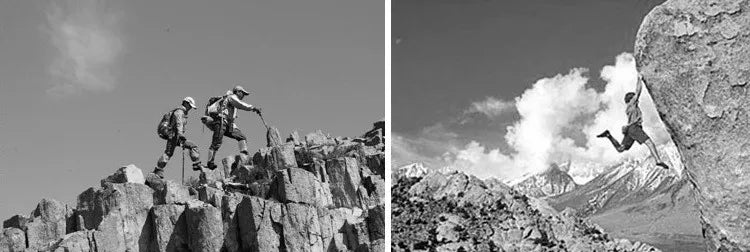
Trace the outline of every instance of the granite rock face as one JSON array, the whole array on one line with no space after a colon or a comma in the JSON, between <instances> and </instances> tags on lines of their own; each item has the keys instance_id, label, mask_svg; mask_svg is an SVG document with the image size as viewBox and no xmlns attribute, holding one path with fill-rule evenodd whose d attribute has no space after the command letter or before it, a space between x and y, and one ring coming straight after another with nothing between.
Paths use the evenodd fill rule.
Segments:
<instances>
[{"instance_id":1,"label":"granite rock face","mask_svg":"<svg viewBox=\"0 0 750 252\"><path fill-rule=\"evenodd\" d=\"M200 171L200 180L190 185L184 185L144 173L133 164L116 169L113 175L101 180L100 187L93 187L80 194L74 207L46 198L28 215L16 215L3 222L3 232L0 236L0 251L114 251L204 251L209 252L230 251L362 251L383 251L384 221L384 134L382 129L374 129L357 138L333 138L319 131L309 134L304 141L295 132L283 143L277 128L269 127L267 136L268 145L251 156L239 154L222 159L222 168Z\"/></svg>"},{"instance_id":2,"label":"granite rock face","mask_svg":"<svg viewBox=\"0 0 750 252\"><path fill-rule=\"evenodd\" d=\"M750 1L738 0L669 0L653 9L644 19L638 32L635 45L635 54L638 67L647 82L647 86L661 117L682 155L687 175L694 187L694 193L699 206L704 235L709 251L750 251L750 214L747 210L750 205L750 167L750 138L746 136L749 129L750 95L747 90L750 76Z\"/></svg>"}]
</instances>

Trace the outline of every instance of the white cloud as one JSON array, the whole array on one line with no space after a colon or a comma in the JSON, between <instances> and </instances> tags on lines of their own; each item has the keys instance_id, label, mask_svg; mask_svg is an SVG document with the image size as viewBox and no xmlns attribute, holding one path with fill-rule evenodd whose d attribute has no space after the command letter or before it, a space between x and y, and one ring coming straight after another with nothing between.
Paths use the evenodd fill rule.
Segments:
<instances>
[{"instance_id":1,"label":"white cloud","mask_svg":"<svg viewBox=\"0 0 750 252\"><path fill-rule=\"evenodd\" d=\"M514 103L509 101L505 101L494 97L487 97L485 100L473 102L469 108L464 111L464 114L469 114L478 113L482 114L491 119L499 116L500 115L513 109Z\"/></svg>"},{"instance_id":2,"label":"white cloud","mask_svg":"<svg viewBox=\"0 0 750 252\"><path fill-rule=\"evenodd\" d=\"M524 176L544 171L552 163L571 162L570 174L577 177L579 182L591 178L593 174L598 174L606 167L627 158L638 157L649 153L646 147L635 144L630 152L618 153L607 140L594 137L605 129L609 129L617 139L622 139L620 128L626 123L624 94L635 90L637 74L632 54L624 53L616 57L615 65L603 67L600 77L607 83L602 93L587 86L588 80L585 69L573 69L567 74L541 79L536 82L520 96L515 99L515 106L521 118L506 129L505 140L512 151L504 153L498 149L489 149L474 141L450 151L448 160L453 167L483 178L490 177L497 177L506 181L515 181ZM640 106L644 117L644 129L657 144L663 144L671 141L657 113L648 91L643 89Z\"/></svg>"},{"instance_id":3,"label":"white cloud","mask_svg":"<svg viewBox=\"0 0 750 252\"><path fill-rule=\"evenodd\" d=\"M111 91L116 86L115 70L118 59L123 50L123 43L119 33L118 25L120 16L103 0L64 0L62 1L52 1L47 12L47 29L52 43L59 53L49 66L49 72L53 79L52 87L46 91L52 96L64 96L78 93L82 91Z\"/></svg>"}]
</instances>

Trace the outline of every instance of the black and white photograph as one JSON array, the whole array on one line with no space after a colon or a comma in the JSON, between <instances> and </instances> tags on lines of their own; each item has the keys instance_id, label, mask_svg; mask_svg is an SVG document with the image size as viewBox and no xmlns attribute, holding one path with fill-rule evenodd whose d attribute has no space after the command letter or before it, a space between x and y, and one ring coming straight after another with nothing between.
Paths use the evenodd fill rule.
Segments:
<instances>
[{"instance_id":1,"label":"black and white photograph","mask_svg":"<svg viewBox=\"0 0 750 252\"><path fill-rule=\"evenodd\" d=\"M391 156L391 251L750 251L750 189L748 119L750 68L750 1L736 0L630 0L587 0L565 1L539 0L465 0L395 0L392 4Z\"/></svg>"},{"instance_id":2,"label":"black and white photograph","mask_svg":"<svg viewBox=\"0 0 750 252\"><path fill-rule=\"evenodd\" d=\"M183 0L137 1L117 0L1 0L0 5L0 221L0 251L124 252L129 251L386 251L385 100L385 6L383 1L359 0L307 0L211 1Z\"/></svg>"}]
</instances>

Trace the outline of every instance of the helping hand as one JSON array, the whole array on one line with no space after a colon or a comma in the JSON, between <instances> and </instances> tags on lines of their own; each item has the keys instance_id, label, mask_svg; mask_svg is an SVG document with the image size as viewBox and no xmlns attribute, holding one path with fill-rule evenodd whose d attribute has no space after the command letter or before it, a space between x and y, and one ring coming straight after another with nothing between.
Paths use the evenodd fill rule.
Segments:
<instances>
[{"instance_id":1,"label":"helping hand","mask_svg":"<svg viewBox=\"0 0 750 252\"><path fill-rule=\"evenodd\" d=\"M261 110L262 112L261 108L257 107L255 107L254 106L253 111L260 115L262 113Z\"/></svg>"}]
</instances>

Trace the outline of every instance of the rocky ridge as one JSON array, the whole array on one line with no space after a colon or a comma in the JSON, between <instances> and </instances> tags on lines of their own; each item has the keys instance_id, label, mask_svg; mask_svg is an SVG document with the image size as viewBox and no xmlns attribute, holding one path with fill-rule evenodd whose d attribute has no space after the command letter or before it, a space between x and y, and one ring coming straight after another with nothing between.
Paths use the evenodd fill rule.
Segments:
<instances>
[{"instance_id":1,"label":"rocky ridge","mask_svg":"<svg viewBox=\"0 0 750 252\"><path fill-rule=\"evenodd\" d=\"M122 167L114 174L102 180L100 187L93 187L78 195L77 205L73 206L50 199L43 199L29 215L18 215L3 221L3 232L0 236L0 251L71 251L343 251L384 251L384 195L384 124L382 121L360 138L331 137L319 131L308 134L303 140L295 131L284 142L275 128L269 128L267 137L268 147L261 149L251 157L240 155L224 158L220 169L202 171L198 185L185 186L170 180L161 180L151 174L144 176L141 170L133 165Z\"/></svg>"},{"instance_id":2,"label":"rocky ridge","mask_svg":"<svg viewBox=\"0 0 750 252\"><path fill-rule=\"evenodd\" d=\"M612 238L597 226L577 217L573 209L567 209L560 214L542 200L531 198L504 185L497 185L497 180L482 181L475 177L459 172L444 173L436 172L429 172L421 177L399 176L397 182L392 185L392 235L391 250L396 251L660 251L647 244Z\"/></svg>"},{"instance_id":3,"label":"rocky ridge","mask_svg":"<svg viewBox=\"0 0 750 252\"><path fill-rule=\"evenodd\" d=\"M655 8L644 18L636 37L634 52L639 70L647 81L647 86L662 119L679 149L699 208L703 232L709 251L750 251L750 214L747 210L750 206L750 173L748 169L750 138L746 136L750 128L750 94L747 89L750 76L750 0L669 0Z\"/></svg>"}]
</instances>

